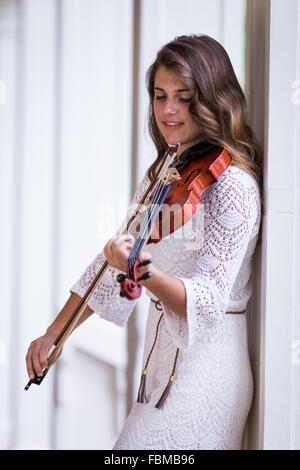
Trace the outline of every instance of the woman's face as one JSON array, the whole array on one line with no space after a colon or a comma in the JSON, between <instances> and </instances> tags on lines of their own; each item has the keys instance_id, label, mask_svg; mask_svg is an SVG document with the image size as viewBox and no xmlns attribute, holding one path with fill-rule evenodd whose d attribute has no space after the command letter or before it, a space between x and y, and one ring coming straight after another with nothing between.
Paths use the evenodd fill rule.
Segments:
<instances>
[{"instance_id":1,"label":"woman's face","mask_svg":"<svg viewBox=\"0 0 300 470\"><path fill-rule=\"evenodd\" d=\"M183 151L201 141L200 130L199 126L195 123L189 111L189 106L193 93L190 89L189 91L179 77L172 71L161 65L157 70L154 83L154 100L153 107L157 125L167 144L175 145L179 143L181 144L179 153L180 155Z\"/></svg>"}]
</instances>

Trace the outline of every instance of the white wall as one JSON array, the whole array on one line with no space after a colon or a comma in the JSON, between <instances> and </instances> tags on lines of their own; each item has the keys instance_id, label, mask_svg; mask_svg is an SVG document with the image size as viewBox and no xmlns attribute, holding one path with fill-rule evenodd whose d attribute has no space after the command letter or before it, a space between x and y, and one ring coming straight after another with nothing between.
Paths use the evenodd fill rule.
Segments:
<instances>
[{"instance_id":1,"label":"white wall","mask_svg":"<svg viewBox=\"0 0 300 470\"><path fill-rule=\"evenodd\" d=\"M1 0L0 8L0 78L3 82L3 88L5 92L5 96L0 105L0 140L1 144L0 161L1 168L0 177L0 271L1 278L0 287L2 305L0 319L0 374L1 392L0 415L0 448L8 447L13 430L13 404L10 386L10 370L8 366L13 347L13 341L15 326L12 314L14 300L12 282L16 277L17 259L12 256L13 250L17 251L14 245L14 227L18 221L14 218L16 201L14 187L14 180L19 181L20 174L16 169L13 146L16 99L14 92L16 72L16 48L15 44L16 30L16 6L15 2L5 5Z\"/></svg>"},{"instance_id":2,"label":"white wall","mask_svg":"<svg viewBox=\"0 0 300 470\"><path fill-rule=\"evenodd\" d=\"M53 10L49 1L41 2L33 8L33 2L27 2L25 9L21 3L12 1L2 1L1 5L4 37L3 69L7 79L7 101L1 109L6 145L1 149L2 161L1 170L5 191L0 199L10 212L1 211L2 227L6 227L8 238L1 247L6 251L5 264L1 266L1 298L6 299L4 322L4 330L8 332L7 343L6 379L3 386L3 392L9 396L9 406L4 408L10 426L6 435L6 445L16 442L21 435L25 446L32 446L31 436L33 428L37 427L40 431L35 434L34 445L38 447L47 445L49 438L49 415L52 408L44 406L51 398L51 388L45 388L37 398L34 393L25 397L23 390L25 379L25 356L29 338L37 334L48 322L51 300L52 274L51 270L52 248L52 213L53 181L52 162L53 140L53 79L54 45ZM41 26L42 17L48 17L41 34ZM32 23L29 30L28 22Z\"/></svg>"}]
</instances>

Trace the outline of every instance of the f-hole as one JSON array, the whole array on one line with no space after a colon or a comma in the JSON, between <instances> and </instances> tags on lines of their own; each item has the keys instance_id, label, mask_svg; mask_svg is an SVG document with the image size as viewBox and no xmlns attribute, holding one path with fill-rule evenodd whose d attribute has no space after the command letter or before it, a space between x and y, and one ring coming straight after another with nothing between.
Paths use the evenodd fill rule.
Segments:
<instances>
[{"instance_id":1,"label":"f-hole","mask_svg":"<svg viewBox=\"0 0 300 470\"><path fill-rule=\"evenodd\" d=\"M177 187L184 186L188 180L194 172L200 173L202 171L199 169L195 169L189 173L186 178L184 182L180 184L178 182L177 186L179 186Z\"/></svg>"}]
</instances>

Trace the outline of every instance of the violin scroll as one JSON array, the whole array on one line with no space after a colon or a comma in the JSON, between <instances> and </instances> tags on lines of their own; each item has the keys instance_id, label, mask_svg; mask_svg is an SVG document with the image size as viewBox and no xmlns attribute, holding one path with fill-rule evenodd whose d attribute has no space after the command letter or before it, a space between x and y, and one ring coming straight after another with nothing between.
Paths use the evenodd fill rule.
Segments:
<instances>
[{"instance_id":1,"label":"violin scroll","mask_svg":"<svg viewBox=\"0 0 300 470\"><path fill-rule=\"evenodd\" d=\"M139 268L146 265L151 263L152 259L150 258L142 262L138 262L138 260L133 264L132 273L128 265L127 274L117 274L117 280L120 284L121 289L120 292L120 296L128 298L129 300L133 300L141 296L142 286L139 281L147 279L151 277L151 271L146 272L141 276L139 276Z\"/></svg>"}]
</instances>

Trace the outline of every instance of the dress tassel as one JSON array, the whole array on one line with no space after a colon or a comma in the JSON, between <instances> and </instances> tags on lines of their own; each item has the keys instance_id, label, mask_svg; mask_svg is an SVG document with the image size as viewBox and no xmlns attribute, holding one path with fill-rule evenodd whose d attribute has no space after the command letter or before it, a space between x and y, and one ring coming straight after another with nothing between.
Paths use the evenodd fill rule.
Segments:
<instances>
[{"instance_id":1,"label":"dress tassel","mask_svg":"<svg viewBox=\"0 0 300 470\"><path fill-rule=\"evenodd\" d=\"M163 313L162 313L157 324L156 331L155 339L149 354L146 361L144 370L143 371L141 377L137 400L138 403L143 403L147 402L145 394L146 382L146 378L147 370L150 358L157 340L158 335L158 331L160 323L163 317ZM163 406L171 388L174 378L176 367L177 360L178 358L179 348L177 348L174 362L173 367L169 381L160 399L155 407L159 409L163 408ZM152 298L151 300L155 303L157 310L162 310L160 301L154 301Z\"/></svg>"},{"instance_id":2,"label":"dress tassel","mask_svg":"<svg viewBox=\"0 0 300 470\"><path fill-rule=\"evenodd\" d=\"M143 403L147 401L145 395L146 376L147 371L145 368L141 376L140 386L139 388L137 402L139 403Z\"/></svg>"},{"instance_id":3,"label":"dress tassel","mask_svg":"<svg viewBox=\"0 0 300 470\"><path fill-rule=\"evenodd\" d=\"M171 376L169 380L168 384L165 389L160 399L155 406L156 408L161 409L162 409L166 399L169 393L171 387L173 383L174 376Z\"/></svg>"}]
</instances>

